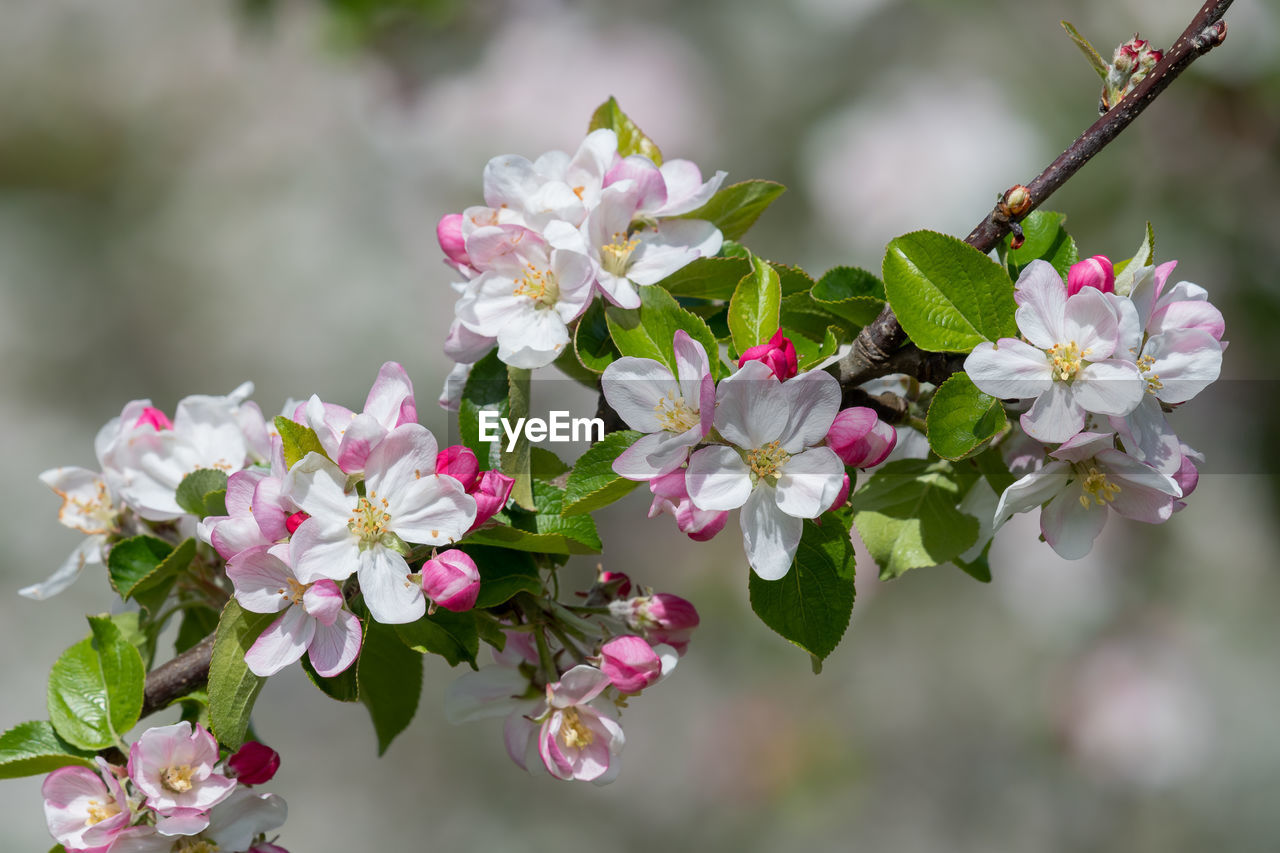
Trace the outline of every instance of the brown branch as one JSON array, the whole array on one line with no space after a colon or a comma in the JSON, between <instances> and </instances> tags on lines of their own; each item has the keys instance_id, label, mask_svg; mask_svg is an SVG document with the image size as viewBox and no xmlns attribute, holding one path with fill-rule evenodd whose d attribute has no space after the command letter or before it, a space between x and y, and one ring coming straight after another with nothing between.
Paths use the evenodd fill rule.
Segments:
<instances>
[{"instance_id":1,"label":"brown branch","mask_svg":"<svg viewBox=\"0 0 1280 853\"><path fill-rule=\"evenodd\" d=\"M1222 43L1226 34L1226 23L1220 19L1234 0L1208 0L1173 46L1140 84L1113 108L1101 117L1025 188L1030 204L1020 205L1016 216L1010 216L1000 204L968 235L965 242L984 253L991 251L1009 231L1011 223L1017 222L1043 203L1093 157L1120 134L1144 110L1196 59ZM878 318L860 332L848 354L828 369L844 386L855 386L876 377L900 371L898 363L926 365L932 364L926 354L910 356L905 353L919 351L912 345L902 346L908 338L887 304ZM959 369L958 363L949 372Z\"/></svg>"},{"instance_id":2,"label":"brown branch","mask_svg":"<svg viewBox=\"0 0 1280 853\"><path fill-rule=\"evenodd\" d=\"M145 717L166 707L175 700L207 684L215 636L211 634L194 646L158 667L147 675L144 690L144 700L141 716Z\"/></svg>"}]
</instances>

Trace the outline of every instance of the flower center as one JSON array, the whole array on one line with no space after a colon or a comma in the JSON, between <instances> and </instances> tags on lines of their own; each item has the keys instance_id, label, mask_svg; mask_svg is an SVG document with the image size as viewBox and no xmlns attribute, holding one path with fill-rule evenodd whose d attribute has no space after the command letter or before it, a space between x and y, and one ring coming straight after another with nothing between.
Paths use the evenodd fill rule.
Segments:
<instances>
[{"instance_id":1,"label":"flower center","mask_svg":"<svg viewBox=\"0 0 1280 853\"><path fill-rule=\"evenodd\" d=\"M121 811L118 803L113 800L102 802L95 800L88 800L87 817L84 824L87 826L93 826L112 817Z\"/></svg>"},{"instance_id":2,"label":"flower center","mask_svg":"<svg viewBox=\"0 0 1280 853\"><path fill-rule=\"evenodd\" d=\"M185 793L191 790L193 786L191 778L195 770L189 765L178 766L165 768L160 775L161 785L168 790L175 793Z\"/></svg>"},{"instance_id":3,"label":"flower center","mask_svg":"<svg viewBox=\"0 0 1280 853\"><path fill-rule=\"evenodd\" d=\"M361 497L353 514L348 520L348 527L359 540L363 549L380 543L387 531L387 526L391 520L391 516L386 510L389 505L387 499L378 499L376 493L371 491L367 497Z\"/></svg>"},{"instance_id":4,"label":"flower center","mask_svg":"<svg viewBox=\"0 0 1280 853\"><path fill-rule=\"evenodd\" d=\"M773 479L777 477L782 466L790 459L790 455L779 446L779 442L775 441L747 453L746 460L753 476L756 481Z\"/></svg>"},{"instance_id":5,"label":"flower center","mask_svg":"<svg viewBox=\"0 0 1280 853\"><path fill-rule=\"evenodd\" d=\"M539 269L532 264L528 264L524 275L514 291L514 295L527 297L537 305L549 308L554 306L559 297L559 291L558 284L554 275L549 269Z\"/></svg>"},{"instance_id":6,"label":"flower center","mask_svg":"<svg viewBox=\"0 0 1280 853\"><path fill-rule=\"evenodd\" d=\"M1085 493L1080 496L1081 505L1087 509L1092 503L1098 506L1102 506L1113 501L1121 491L1120 487L1108 479L1105 473L1099 471L1096 467L1090 466L1084 480L1083 486Z\"/></svg>"},{"instance_id":7,"label":"flower center","mask_svg":"<svg viewBox=\"0 0 1280 853\"><path fill-rule=\"evenodd\" d=\"M682 397L672 393L669 397L665 396L660 398L654 409L657 419L664 430L676 433L683 433L700 424L699 412L691 409Z\"/></svg>"},{"instance_id":8,"label":"flower center","mask_svg":"<svg viewBox=\"0 0 1280 853\"><path fill-rule=\"evenodd\" d=\"M578 711L571 707L562 710L562 725L560 729L560 735L565 746L573 748L584 748L592 744L595 737L593 732L582 722Z\"/></svg>"},{"instance_id":9,"label":"flower center","mask_svg":"<svg viewBox=\"0 0 1280 853\"><path fill-rule=\"evenodd\" d=\"M1082 367L1082 358L1088 354L1088 349L1081 351L1076 343L1073 341L1068 344L1056 344L1047 351L1051 361L1053 378L1063 381L1069 381L1073 380Z\"/></svg>"},{"instance_id":10,"label":"flower center","mask_svg":"<svg viewBox=\"0 0 1280 853\"><path fill-rule=\"evenodd\" d=\"M626 271L630 261L630 257L639 244L639 240L634 238L628 239L625 232L615 232L612 242L601 248L601 262L605 271L619 277L625 277Z\"/></svg>"},{"instance_id":11,"label":"flower center","mask_svg":"<svg viewBox=\"0 0 1280 853\"><path fill-rule=\"evenodd\" d=\"M301 605L308 585L301 583L292 577L287 579L288 588L279 588L278 593L284 597L294 605Z\"/></svg>"},{"instance_id":12,"label":"flower center","mask_svg":"<svg viewBox=\"0 0 1280 853\"><path fill-rule=\"evenodd\" d=\"M1155 360L1153 356L1148 355L1137 358L1137 364L1147 384L1147 389L1148 393L1154 394L1163 388L1163 384L1160 379L1158 374L1151 372L1154 366Z\"/></svg>"},{"instance_id":13,"label":"flower center","mask_svg":"<svg viewBox=\"0 0 1280 853\"><path fill-rule=\"evenodd\" d=\"M88 500L64 495L66 505L72 508L86 521L96 522L98 526L91 530L82 523L75 526L83 532L91 534L106 533L117 527L118 514L111 500L105 482L99 481L96 485L96 494Z\"/></svg>"}]
</instances>

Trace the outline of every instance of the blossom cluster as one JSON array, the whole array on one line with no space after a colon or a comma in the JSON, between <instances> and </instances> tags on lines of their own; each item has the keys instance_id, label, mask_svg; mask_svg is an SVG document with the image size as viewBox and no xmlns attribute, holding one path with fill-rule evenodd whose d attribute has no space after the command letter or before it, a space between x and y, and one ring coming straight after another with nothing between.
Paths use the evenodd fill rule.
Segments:
<instances>
[{"instance_id":1,"label":"blossom cluster","mask_svg":"<svg viewBox=\"0 0 1280 853\"><path fill-rule=\"evenodd\" d=\"M1019 471L1031 469L1001 495L993 520L997 528L1016 513L1042 506L1041 527L1045 539L1063 558L1080 558L1090 551L1111 510L1127 518L1152 523L1167 521L1198 483L1197 454L1179 439L1165 415L1195 396L1220 376L1225 321L1203 287L1184 281L1169 283L1176 261L1156 266L1132 261L1118 277L1106 256L1094 256L1071 267L1065 280L1048 262L1032 261L1016 281L1017 323L1021 336L978 345L966 359L964 368L978 389L997 398L1034 401L1019 420L1024 433L1036 442L1031 451L1017 450ZM1045 458L1043 445L1056 445Z\"/></svg>"},{"instance_id":2,"label":"blossom cluster","mask_svg":"<svg viewBox=\"0 0 1280 853\"><path fill-rule=\"evenodd\" d=\"M683 217L706 204L726 176L722 171L704 183L699 167L687 160L667 160L660 167L643 154L619 155L617 134L608 128L592 131L572 156L556 150L533 160L511 154L491 159L483 171L484 204L442 218L436 233L449 263L464 279L452 286L459 292L454 320L444 347L447 355L462 365L474 363L496 345L502 362L521 368L543 367L554 361L570 341L569 324L583 314L596 294L625 309L641 305L638 288L655 284L697 258L714 256L722 246L722 234L712 222Z\"/></svg>"},{"instance_id":3,"label":"blossom cluster","mask_svg":"<svg viewBox=\"0 0 1280 853\"><path fill-rule=\"evenodd\" d=\"M764 580L777 580L789 572L802 534L803 522L845 504L851 483L846 467L867 468L881 463L896 443L896 430L865 407L841 408L841 388L835 378L821 369L798 373L794 345L778 331L769 342L743 351L737 371L715 384L705 348L682 330L675 333L673 344L676 372L652 358L622 357L608 366L601 377L602 393L621 418L644 435L619 456L612 466L623 478L648 482L655 498L649 514L672 513L680 529L695 540L707 540L724 528L729 510L739 509L745 553L752 570Z\"/></svg>"},{"instance_id":4,"label":"blossom cluster","mask_svg":"<svg viewBox=\"0 0 1280 853\"><path fill-rule=\"evenodd\" d=\"M284 824L288 805L277 794L252 792L249 788L271 780L280 762L276 752L253 740L222 761L216 740L204 727L184 721L146 730L132 746L126 766L113 765L98 756L96 770L83 766L66 766L52 772L43 783L44 810L50 834L70 853L171 853L177 851L218 851L222 853L288 853L265 836Z\"/></svg>"},{"instance_id":5,"label":"blossom cluster","mask_svg":"<svg viewBox=\"0 0 1280 853\"><path fill-rule=\"evenodd\" d=\"M618 720L629 699L668 676L686 650L699 617L692 603L672 594L647 592L632 596L632 582L626 574L601 571L594 585L585 593L587 616L572 619L572 638L566 633L555 642L535 635L536 627L528 623L513 624L504 630L507 639L502 651L493 653L494 663L456 679L446 695L446 716L453 724L504 716L504 739L509 756L520 767L531 771L541 766L557 779L589 781L601 786L619 775L625 736Z\"/></svg>"},{"instance_id":6,"label":"blossom cluster","mask_svg":"<svg viewBox=\"0 0 1280 853\"><path fill-rule=\"evenodd\" d=\"M440 450L432 433L418 423L412 385L402 366L390 361L382 367L359 414L316 397L284 408L294 423L312 430L319 447L287 466L282 435L247 398L248 384L227 397L188 397L179 403L172 421L147 401L134 401L100 431L96 445L102 472L62 467L41 476L64 500L60 520L90 535L51 579L23 593L44 598L66 588L86 562L101 562L115 540L143 528L159 535L196 535L223 558L236 601L248 612L280 614L251 647L245 659L254 674L269 676L306 655L321 676L334 676L355 663L363 633L342 586L354 574L370 617L384 623L407 623L422 617L429 606L458 611L470 609L477 597L480 575L474 561L460 550L433 551L415 572L405 557L417 546L448 548L503 509L514 481L495 471L481 472L474 452L459 445ZM226 514L199 518L180 507L174 494L187 476L204 469L226 473Z\"/></svg>"}]
</instances>

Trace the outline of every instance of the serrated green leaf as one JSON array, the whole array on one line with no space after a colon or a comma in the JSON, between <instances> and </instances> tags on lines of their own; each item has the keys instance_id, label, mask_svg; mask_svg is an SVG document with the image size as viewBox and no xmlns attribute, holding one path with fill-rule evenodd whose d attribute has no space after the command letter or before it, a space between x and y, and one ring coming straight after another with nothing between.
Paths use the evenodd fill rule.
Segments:
<instances>
[{"instance_id":1,"label":"serrated green leaf","mask_svg":"<svg viewBox=\"0 0 1280 853\"><path fill-rule=\"evenodd\" d=\"M330 677L321 676L311 663L308 655L304 655L301 659L302 667L308 678L314 686L331 699L340 702L358 702L360 697L356 666L352 666L337 675ZM366 631L370 621L366 617L363 621Z\"/></svg>"},{"instance_id":2,"label":"serrated green leaf","mask_svg":"<svg viewBox=\"0 0 1280 853\"><path fill-rule=\"evenodd\" d=\"M561 516L564 492L548 484L535 482L534 497L536 511L531 513L517 509L510 509L495 516L496 525L483 527L466 536L466 544L486 545L544 554L599 554L602 547L595 524L590 515Z\"/></svg>"},{"instance_id":3,"label":"serrated green leaf","mask_svg":"<svg viewBox=\"0 0 1280 853\"><path fill-rule=\"evenodd\" d=\"M174 550L173 546L157 538L145 535L139 535L120 541L113 546L107 560L108 574L111 585L122 598L126 599L138 592L155 585L164 579L161 567ZM193 543L191 553L195 553Z\"/></svg>"},{"instance_id":4,"label":"serrated green leaf","mask_svg":"<svg viewBox=\"0 0 1280 853\"><path fill-rule=\"evenodd\" d=\"M752 180L733 184L720 190L702 207L679 218L707 220L716 225L726 240L739 240L750 228L767 208L786 190L785 186L774 182L761 180Z\"/></svg>"},{"instance_id":5,"label":"serrated green leaf","mask_svg":"<svg viewBox=\"0 0 1280 853\"><path fill-rule=\"evenodd\" d=\"M125 638L108 615L88 617L91 630L90 636L68 649L54 664L48 686L48 706L51 722L59 737L83 749L102 749L115 744L137 721L141 712L146 671L139 650Z\"/></svg>"},{"instance_id":6,"label":"serrated green leaf","mask_svg":"<svg viewBox=\"0 0 1280 853\"><path fill-rule=\"evenodd\" d=\"M471 612L456 613L441 609L414 622L394 626L402 643L410 649L421 654L429 653L440 655L453 667L464 661L473 665L479 650L479 638L475 615Z\"/></svg>"},{"instance_id":7,"label":"serrated green leaf","mask_svg":"<svg viewBox=\"0 0 1280 853\"><path fill-rule=\"evenodd\" d=\"M234 598L225 605L219 620L210 666L208 684L210 728L220 743L229 749L236 750L243 744L253 706L266 679L252 673L243 658L259 636L279 614L260 614L243 610Z\"/></svg>"},{"instance_id":8,"label":"serrated green leaf","mask_svg":"<svg viewBox=\"0 0 1280 853\"><path fill-rule=\"evenodd\" d=\"M974 544L979 534L978 520L956 509L964 491L950 464L908 459L889 463L881 467L851 499L855 525L869 552L879 566L881 580L892 579L911 569L931 566L954 559Z\"/></svg>"},{"instance_id":9,"label":"serrated green leaf","mask_svg":"<svg viewBox=\"0 0 1280 853\"><path fill-rule=\"evenodd\" d=\"M1036 210L1020 222L1024 237L1024 244L1017 251L1011 248L1012 236L1006 236L1004 243L1008 268L1011 277L1016 279L1032 260L1046 260L1065 278L1071 266L1079 260L1078 250L1074 241L1065 229L1066 215L1057 212Z\"/></svg>"},{"instance_id":10,"label":"serrated green leaf","mask_svg":"<svg viewBox=\"0 0 1280 853\"><path fill-rule=\"evenodd\" d=\"M653 359L676 371L673 343L676 331L682 330L704 347L712 366L713 377L718 375L718 349L715 339L704 320L682 307L668 291L657 286L640 288L641 307L637 309L622 309L612 305L606 309L607 324L618 351L623 355Z\"/></svg>"},{"instance_id":11,"label":"serrated green leaf","mask_svg":"<svg viewBox=\"0 0 1280 853\"><path fill-rule=\"evenodd\" d=\"M622 111L614 97L610 97L607 101L600 105L593 114L589 126L589 132L604 128L612 130L617 134L619 154L624 157L637 154L647 157L657 165L661 166L663 161L659 147Z\"/></svg>"},{"instance_id":12,"label":"serrated green leaf","mask_svg":"<svg viewBox=\"0 0 1280 853\"><path fill-rule=\"evenodd\" d=\"M1114 265L1115 281L1115 292L1122 296L1130 296L1139 276L1148 267L1154 265L1154 233L1150 222L1147 222L1143 240L1137 251L1133 256Z\"/></svg>"},{"instance_id":13,"label":"serrated green leaf","mask_svg":"<svg viewBox=\"0 0 1280 853\"><path fill-rule=\"evenodd\" d=\"M46 774L60 767L71 765L94 767L94 752L81 749L58 736L51 724L46 721L23 722L0 736L0 779L7 779Z\"/></svg>"},{"instance_id":14,"label":"serrated green leaf","mask_svg":"<svg viewBox=\"0 0 1280 853\"><path fill-rule=\"evenodd\" d=\"M1068 35L1085 56L1091 66L1099 76L1105 80L1110 69L1109 65L1087 39L1071 24L1065 20L1059 22Z\"/></svg>"},{"instance_id":15,"label":"serrated green leaf","mask_svg":"<svg viewBox=\"0 0 1280 853\"><path fill-rule=\"evenodd\" d=\"M493 411L501 418L508 417L510 408L508 399L510 388L506 365L499 360L495 349L474 365L465 384L459 406L458 423L459 433L462 443L476 454L482 468L488 470L497 469L500 464L500 448L503 442L501 426L497 428L498 439L494 441L484 441L480 439L480 412Z\"/></svg>"},{"instance_id":16,"label":"serrated green leaf","mask_svg":"<svg viewBox=\"0 0 1280 853\"><path fill-rule=\"evenodd\" d=\"M566 484L562 514L568 516L592 512L615 501L624 496L637 486L638 482L624 479L614 472L611 464L619 455L641 437L641 433L631 430L624 430L610 434L587 450L574 465Z\"/></svg>"},{"instance_id":17,"label":"serrated green leaf","mask_svg":"<svg viewBox=\"0 0 1280 853\"><path fill-rule=\"evenodd\" d=\"M819 364L832 356L837 352L840 342L836 327L828 326L824 331L822 341L814 341L807 337L784 327L783 332L784 336L790 338L797 352L798 369L803 372Z\"/></svg>"},{"instance_id":18,"label":"serrated green leaf","mask_svg":"<svg viewBox=\"0 0 1280 853\"><path fill-rule=\"evenodd\" d=\"M221 491L225 497L228 477L224 471L213 469L199 469L185 476L175 492L175 500L182 509L202 519L210 514L210 509L216 510L220 501L225 511L225 502L215 498L211 504L207 497Z\"/></svg>"},{"instance_id":19,"label":"serrated green leaf","mask_svg":"<svg viewBox=\"0 0 1280 853\"><path fill-rule=\"evenodd\" d=\"M282 439L283 453L286 468L290 468L310 452L316 452L328 458L326 453L314 430L281 415L274 418L274 424Z\"/></svg>"},{"instance_id":20,"label":"serrated green leaf","mask_svg":"<svg viewBox=\"0 0 1280 853\"><path fill-rule=\"evenodd\" d=\"M716 257L696 259L662 280L659 285L675 296L705 299L726 300L730 298L742 277L751 271L750 257L745 255L740 257Z\"/></svg>"},{"instance_id":21,"label":"serrated green leaf","mask_svg":"<svg viewBox=\"0 0 1280 853\"><path fill-rule=\"evenodd\" d=\"M779 329L782 294L779 274L772 266L756 258L752 272L741 279L730 301L728 321L734 347L738 353L744 352L749 348L768 341Z\"/></svg>"},{"instance_id":22,"label":"serrated green leaf","mask_svg":"<svg viewBox=\"0 0 1280 853\"><path fill-rule=\"evenodd\" d=\"M598 298L592 302L577 324L574 336L574 353L579 364L585 369L593 374L599 374L620 355L614 344L607 323L604 301Z\"/></svg>"},{"instance_id":23,"label":"serrated green leaf","mask_svg":"<svg viewBox=\"0 0 1280 853\"><path fill-rule=\"evenodd\" d=\"M850 330L855 330L871 323L879 315L886 301L883 282L870 272L856 267L840 266L830 270L812 287L811 298L814 308L838 319L843 327Z\"/></svg>"},{"instance_id":24,"label":"serrated green leaf","mask_svg":"<svg viewBox=\"0 0 1280 853\"><path fill-rule=\"evenodd\" d=\"M544 448L533 446L531 450L530 465L531 475L535 480L550 481L564 474L570 470L570 466L566 463L555 453Z\"/></svg>"},{"instance_id":25,"label":"serrated green leaf","mask_svg":"<svg viewBox=\"0 0 1280 853\"><path fill-rule=\"evenodd\" d=\"M480 589L474 608L478 610L496 606L505 602L519 592L524 591L536 594L542 592L542 583L535 563L529 553L501 548L471 545L460 548L473 559L480 574Z\"/></svg>"},{"instance_id":26,"label":"serrated green leaf","mask_svg":"<svg viewBox=\"0 0 1280 853\"><path fill-rule=\"evenodd\" d=\"M379 756L383 755L395 737L408 726L416 712L419 703L423 679L424 658L401 642L394 627L376 622L370 619L356 667L360 701L368 710L377 736Z\"/></svg>"},{"instance_id":27,"label":"serrated green leaf","mask_svg":"<svg viewBox=\"0 0 1280 853\"><path fill-rule=\"evenodd\" d=\"M821 526L810 520L806 520L794 563L786 576L776 581L764 581L752 572L749 582L751 606L763 622L782 636L820 660L825 658L835 649L847 628L854 601L854 552L847 532L833 516L826 516Z\"/></svg>"},{"instance_id":28,"label":"serrated green leaf","mask_svg":"<svg viewBox=\"0 0 1280 853\"><path fill-rule=\"evenodd\" d=\"M884 260L884 282L888 300L904 330L919 348L931 351L969 352L981 341L1017 336L1012 282L1001 265L962 241L936 232L918 231L894 239L889 243Z\"/></svg>"},{"instance_id":29,"label":"serrated green leaf","mask_svg":"<svg viewBox=\"0 0 1280 853\"><path fill-rule=\"evenodd\" d=\"M938 389L930 405L926 420L928 440L933 451L943 459L959 460L975 453L1006 428L1008 423L1001 401L980 391L964 372L958 372L946 380Z\"/></svg>"}]
</instances>

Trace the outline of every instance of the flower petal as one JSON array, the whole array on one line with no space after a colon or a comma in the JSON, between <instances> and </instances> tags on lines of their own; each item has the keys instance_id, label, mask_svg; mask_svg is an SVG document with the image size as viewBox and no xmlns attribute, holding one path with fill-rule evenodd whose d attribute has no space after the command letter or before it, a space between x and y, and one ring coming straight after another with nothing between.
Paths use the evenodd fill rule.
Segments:
<instances>
[{"instance_id":1,"label":"flower petal","mask_svg":"<svg viewBox=\"0 0 1280 853\"><path fill-rule=\"evenodd\" d=\"M782 449L793 454L822 442L832 425L840 408L841 392L839 382L830 374L820 370L815 370L800 374L783 383L782 387L787 396L788 406L788 421L779 438Z\"/></svg>"},{"instance_id":2,"label":"flower petal","mask_svg":"<svg viewBox=\"0 0 1280 853\"><path fill-rule=\"evenodd\" d=\"M1140 404L1145 393L1145 389L1140 372L1134 363L1114 358L1086 365L1080 370L1071 386L1076 403L1086 411L1111 416L1122 416L1129 413Z\"/></svg>"},{"instance_id":3,"label":"flower petal","mask_svg":"<svg viewBox=\"0 0 1280 853\"><path fill-rule=\"evenodd\" d=\"M1064 559L1080 559L1088 554L1106 522L1108 511L1105 505L1099 506L1092 501L1081 501L1086 496L1078 480L1049 502L1041 512L1041 529L1047 543Z\"/></svg>"},{"instance_id":4,"label":"flower petal","mask_svg":"<svg viewBox=\"0 0 1280 853\"><path fill-rule=\"evenodd\" d=\"M1044 352L1018 339L1002 338L995 344L985 342L978 344L966 358L964 368L972 381L982 392L1001 399L1021 399L1037 397L1045 393L1053 383L1050 364Z\"/></svg>"},{"instance_id":5,"label":"flower petal","mask_svg":"<svg viewBox=\"0 0 1280 853\"><path fill-rule=\"evenodd\" d=\"M302 607L290 607L283 615L275 620L258 638L245 655L245 662L254 674L263 677L271 676L300 659L310 643L316 628L316 620L307 615Z\"/></svg>"},{"instance_id":6,"label":"flower petal","mask_svg":"<svg viewBox=\"0 0 1280 853\"><path fill-rule=\"evenodd\" d=\"M618 359L606 367L601 379L601 388L607 402L631 428L647 433L654 433L664 429L656 416L661 400L676 400L682 397L679 383L666 366L653 359L626 356Z\"/></svg>"},{"instance_id":7,"label":"flower petal","mask_svg":"<svg viewBox=\"0 0 1280 853\"><path fill-rule=\"evenodd\" d=\"M1062 382L1053 382L1045 393L1039 396L1029 411L1021 415L1020 421L1025 432L1033 438L1046 443L1056 443L1066 440L1082 430L1085 424L1086 412L1076 401L1071 387Z\"/></svg>"},{"instance_id":8,"label":"flower petal","mask_svg":"<svg viewBox=\"0 0 1280 853\"><path fill-rule=\"evenodd\" d=\"M721 446L713 446L700 449L691 455L685 479L690 499L701 510L729 510L742 506L747 500L752 491L752 486L749 469L739 454L732 448Z\"/></svg>"},{"instance_id":9,"label":"flower petal","mask_svg":"<svg viewBox=\"0 0 1280 853\"><path fill-rule=\"evenodd\" d=\"M789 416L788 405L791 401L791 394L785 391L768 365L758 361L749 361L734 373L719 383L716 394L715 426L727 440L744 449L754 449L778 439L786 428Z\"/></svg>"},{"instance_id":10,"label":"flower petal","mask_svg":"<svg viewBox=\"0 0 1280 853\"><path fill-rule=\"evenodd\" d=\"M341 610L336 614L332 624L326 625L317 621L313 638L308 648L309 659L318 674L324 677L333 677L349 668L356 660L359 654L362 642L362 631L359 619L349 611Z\"/></svg>"},{"instance_id":11,"label":"flower petal","mask_svg":"<svg viewBox=\"0 0 1280 853\"><path fill-rule=\"evenodd\" d=\"M362 553L358 577L365 602L373 619L383 624L401 624L414 622L426 613L426 603L420 586L409 579L409 567L402 556L384 547L376 546Z\"/></svg>"},{"instance_id":12,"label":"flower petal","mask_svg":"<svg viewBox=\"0 0 1280 853\"><path fill-rule=\"evenodd\" d=\"M831 506L842 487L844 475L844 465L834 451L827 447L814 447L791 457L783 466L776 488L777 507L788 515L798 518L816 518Z\"/></svg>"},{"instance_id":13,"label":"flower petal","mask_svg":"<svg viewBox=\"0 0 1280 853\"><path fill-rule=\"evenodd\" d=\"M790 569L802 534L803 521L784 512L779 508L774 487L761 482L743 505L740 516L745 552L751 569L763 580L776 580L785 576Z\"/></svg>"},{"instance_id":14,"label":"flower petal","mask_svg":"<svg viewBox=\"0 0 1280 853\"><path fill-rule=\"evenodd\" d=\"M1067 299L1067 292L1061 276L1048 262L1034 259L1022 272L1015 286L1015 297L1019 306L1015 315L1019 331L1035 346L1041 349L1048 349L1054 345L1065 341L1063 325Z\"/></svg>"}]
</instances>

